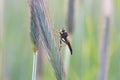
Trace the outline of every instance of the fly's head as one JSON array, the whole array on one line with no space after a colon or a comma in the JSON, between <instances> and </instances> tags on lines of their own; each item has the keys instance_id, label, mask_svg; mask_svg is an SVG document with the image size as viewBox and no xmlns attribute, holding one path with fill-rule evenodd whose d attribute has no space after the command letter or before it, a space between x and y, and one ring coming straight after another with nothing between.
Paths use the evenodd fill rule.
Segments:
<instances>
[{"instance_id":1,"label":"fly's head","mask_svg":"<svg viewBox=\"0 0 120 80\"><path fill-rule=\"evenodd\" d=\"M63 28L60 32L60 37L65 39L66 37L67 39L68 34L66 30Z\"/></svg>"},{"instance_id":2,"label":"fly's head","mask_svg":"<svg viewBox=\"0 0 120 80\"><path fill-rule=\"evenodd\" d=\"M60 35L64 34L66 32L64 28L61 30L60 31Z\"/></svg>"}]
</instances>

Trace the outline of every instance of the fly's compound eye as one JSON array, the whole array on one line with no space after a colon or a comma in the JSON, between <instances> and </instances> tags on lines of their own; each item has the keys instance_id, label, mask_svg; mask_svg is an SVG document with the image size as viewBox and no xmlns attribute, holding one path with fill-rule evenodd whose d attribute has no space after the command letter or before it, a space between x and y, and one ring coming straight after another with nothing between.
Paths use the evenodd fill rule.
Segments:
<instances>
[{"instance_id":1,"label":"fly's compound eye","mask_svg":"<svg viewBox=\"0 0 120 80\"><path fill-rule=\"evenodd\" d=\"M62 29L62 32L65 32L65 29Z\"/></svg>"}]
</instances>

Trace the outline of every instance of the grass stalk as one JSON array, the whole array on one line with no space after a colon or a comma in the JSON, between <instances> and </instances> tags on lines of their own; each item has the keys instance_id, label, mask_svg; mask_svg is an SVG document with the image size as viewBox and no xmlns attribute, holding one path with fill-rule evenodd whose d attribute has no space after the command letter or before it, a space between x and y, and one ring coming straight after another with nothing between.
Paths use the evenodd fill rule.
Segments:
<instances>
[{"instance_id":1,"label":"grass stalk","mask_svg":"<svg viewBox=\"0 0 120 80\"><path fill-rule=\"evenodd\" d=\"M66 74L66 79L64 80L68 80L68 73L70 60L70 55L71 57L70 52L67 46L66 45L65 52L65 64L64 62L65 66Z\"/></svg>"},{"instance_id":2,"label":"grass stalk","mask_svg":"<svg viewBox=\"0 0 120 80\"><path fill-rule=\"evenodd\" d=\"M57 80L64 80L65 74L64 67L63 69L63 64L61 56L61 53L58 48L55 42L55 39L53 31L53 27L52 22L50 18L49 11L47 7L47 3L46 0L32 0L30 1L31 17L31 36L34 46L34 51L33 49L34 53L36 50L39 50L38 44L39 46L40 44L39 42L41 41L43 45L45 50L46 50L46 56L47 56L50 63Z\"/></svg>"},{"instance_id":3,"label":"grass stalk","mask_svg":"<svg viewBox=\"0 0 120 80\"><path fill-rule=\"evenodd\" d=\"M36 75L37 71L36 73L37 69L37 54L39 53L35 52L37 53L33 53L33 67L32 76L32 80L36 80Z\"/></svg>"},{"instance_id":4,"label":"grass stalk","mask_svg":"<svg viewBox=\"0 0 120 80\"><path fill-rule=\"evenodd\" d=\"M68 11L67 24L69 33L72 33L74 28L74 8L75 0L69 0L68 5Z\"/></svg>"},{"instance_id":5,"label":"grass stalk","mask_svg":"<svg viewBox=\"0 0 120 80\"><path fill-rule=\"evenodd\" d=\"M4 64L3 63L3 53L2 55L3 51L2 52L3 46L2 48L3 44L3 25L4 27L3 22L4 21L3 18L4 14L3 16L4 12L3 14L4 10L3 11L4 7L4 0L0 0L0 57L1 61L0 59L0 65ZM4 77L3 70L3 68L2 70L3 66L0 66L0 80L4 80L2 78Z\"/></svg>"},{"instance_id":6,"label":"grass stalk","mask_svg":"<svg viewBox=\"0 0 120 80\"><path fill-rule=\"evenodd\" d=\"M111 18L112 14L112 0L102 0L103 8L102 7L103 14L102 19L103 17L102 21L104 21L102 25L104 26L100 28L103 30L101 30L100 41L99 56L100 54L100 65L99 69L98 80L107 80L108 73L108 69L109 63L108 65L109 60L108 56L109 54L109 50L108 52L109 48L109 44L110 34L110 29L111 25L110 25L112 17Z\"/></svg>"}]
</instances>

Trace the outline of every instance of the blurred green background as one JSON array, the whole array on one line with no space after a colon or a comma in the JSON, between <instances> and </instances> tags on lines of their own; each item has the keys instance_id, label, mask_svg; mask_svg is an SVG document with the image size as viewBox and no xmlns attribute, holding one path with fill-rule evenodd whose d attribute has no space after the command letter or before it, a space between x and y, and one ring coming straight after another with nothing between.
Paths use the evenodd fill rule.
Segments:
<instances>
[{"instance_id":1,"label":"blurred green background","mask_svg":"<svg viewBox=\"0 0 120 80\"><path fill-rule=\"evenodd\" d=\"M3 33L3 37L0 41L1 48L0 55L2 55L0 65L1 75L2 75L0 80L31 80L32 74L32 49L30 37L29 32L29 20L30 16L29 9L28 1L26 0L4 0L4 22ZM74 30L72 34L72 40L73 54L70 59L70 63L68 71L68 80L96 80L97 76L98 76L99 66L99 41L100 35L98 34L102 33L100 29L102 21L101 16L101 8L102 10L101 4L101 0L73 0L75 1L74 10ZM120 30L120 0L113 0L113 4L112 9L113 7L113 13L111 17L111 22L110 31L109 36L110 34L108 45L109 43L108 49L108 53L107 57L108 61L107 67L108 65L107 78L109 80L120 80ZM53 21L55 27L59 29L66 25L67 19L68 0L48 0L48 5L50 12L51 18ZM40 76L41 80L55 80L55 77L52 71L52 69L45 55L43 55L43 63L41 64L43 67L42 76Z\"/></svg>"}]
</instances>

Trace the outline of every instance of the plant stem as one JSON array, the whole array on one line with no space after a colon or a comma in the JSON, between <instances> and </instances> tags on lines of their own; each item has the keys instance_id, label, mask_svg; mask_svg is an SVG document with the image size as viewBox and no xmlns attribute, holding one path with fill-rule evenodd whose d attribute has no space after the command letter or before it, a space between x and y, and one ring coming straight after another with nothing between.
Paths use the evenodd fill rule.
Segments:
<instances>
[{"instance_id":1,"label":"plant stem","mask_svg":"<svg viewBox=\"0 0 120 80\"><path fill-rule=\"evenodd\" d=\"M112 0L102 0L102 4L103 8L102 9L103 12L102 15L103 13L102 17L103 19L102 20L103 22L102 27L99 28L101 28L100 41L99 56L100 60L99 64L100 63L99 71L98 76L98 80L107 80L108 71L109 65L109 56L108 56L110 52L109 51L109 43L110 33L110 29L111 25L110 25L112 17L111 18L112 14Z\"/></svg>"},{"instance_id":2,"label":"plant stem","mask_svg":"<svg viewBox=\"0 0 120 80\"><path fill-rule=\"evenodd\" d=\"M37 52L35 53L33 53L33 67L32 76L32 80L36 80L36 76L37 66Z\"/></svg>"}]
</instances>

